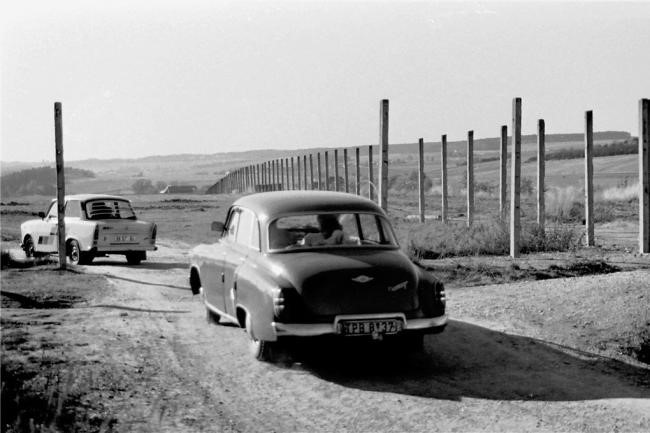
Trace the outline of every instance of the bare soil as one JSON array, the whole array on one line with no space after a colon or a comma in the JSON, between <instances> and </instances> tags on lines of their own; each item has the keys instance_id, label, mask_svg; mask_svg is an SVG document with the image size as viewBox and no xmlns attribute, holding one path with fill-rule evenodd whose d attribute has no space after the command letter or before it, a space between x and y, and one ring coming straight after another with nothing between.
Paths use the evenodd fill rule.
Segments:
<instances>
[{"instance_id":1,"label":"bare soil","mask_svg":"<svg viewBox=\"0 0 650 433\"><path fill-rule=\"evenodd\" d=\"M2 431L164 431L508 431L650 431L650 366L628 349L636 343L640 349L644 332L650 325L647 306L649 269L625 270L610 274L496 285L448 288L450 323L444 334L426 337L424 353L407 354L390 344L334 339L298 340L286 343L279 363L260 363L249 357L245 333L237 327L206 324L203 303L189 291L187 245L161 238L158 251L139 266L127 266L124 258L97 259L92 266L80 266L62 275L48 267L2 270Z\"/></svg>"}]
</instances>

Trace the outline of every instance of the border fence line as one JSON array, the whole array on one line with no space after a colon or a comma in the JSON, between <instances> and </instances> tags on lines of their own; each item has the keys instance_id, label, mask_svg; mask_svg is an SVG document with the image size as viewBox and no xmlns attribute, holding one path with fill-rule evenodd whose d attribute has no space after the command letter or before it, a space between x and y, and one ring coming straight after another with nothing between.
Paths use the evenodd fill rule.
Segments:
<instances>
[{"instance_id":1,"label":"border fence line","mask_svg":"<svg viewBox=\"0 0 650 433\"><path fill-rule=\"evenodd\" d=\"M380 102L378 156L378 179L374 179L373 143L367 146L367 176L362 176L361 147L343 148L342 162L339 157L339 148L333 148L333 180L330 175L329 149L295 156L273 159L234 169L228 172L211 187L211 192L221 194L285 190L331 190L367 196L370 200L377 201L381 208L388 212L389 166L389 110L389 101L383 98ZM522 98L512 98L512 130L509 138L507 124L500 127L498 176L499 218L504 224L509 218L510 256L518 258L521 233L521 186ZM650 252L650 99L639 99L638 169L639 175L639 252L646 254ZM594 150L593 111L585 111L584 139L585 241L587 246L595 246L594 227L594 169L593 164ZM541 230L545 229L546 207L544 193L546 186L546 125L544 119L537 119L537 130L536 167L537 171L536 194L536 222ZM474 131L468 130L466 144L466 226L471 227L475 218ZM449 186L447 134L442 134L440 144L440 177L441 199L440 220L446 224L449 219L448 190ZM425 207L424 185L427 179L425 172L424 139L420 138L418 142L418 220L425 223ZM510 141L510 186L507 185L508 141ZM348 149L354 149L353 173L349 168ZM509 201L507 197L508 186L510 190ZM314 168L314 153L317 164ZM325 160L320 161L322 152Z\"/></svg>"}]
</instances>

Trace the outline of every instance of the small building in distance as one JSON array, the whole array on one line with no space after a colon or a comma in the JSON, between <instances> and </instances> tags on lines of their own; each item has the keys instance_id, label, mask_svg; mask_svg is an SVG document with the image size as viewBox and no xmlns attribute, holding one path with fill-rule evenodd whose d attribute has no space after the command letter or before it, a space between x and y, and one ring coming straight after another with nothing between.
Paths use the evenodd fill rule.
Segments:
<instances>
[{"instance_id":1,"label":"small building in distance","mask_svg":"<svg viewBox=\"0 0 650 433\"><path fill-rule=\"evenodd\" d=\"M197 187L194 185L169 185L159 193L164 194L189 194L197 192Z\"/></svg>"}]
</instances>

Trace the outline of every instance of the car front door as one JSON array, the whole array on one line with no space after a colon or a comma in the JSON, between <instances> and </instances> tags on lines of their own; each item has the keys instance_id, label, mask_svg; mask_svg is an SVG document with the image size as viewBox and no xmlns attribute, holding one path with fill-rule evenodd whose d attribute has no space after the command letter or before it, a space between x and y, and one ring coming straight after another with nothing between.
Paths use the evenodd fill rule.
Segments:
<instances>
[{"instance_id":1,"label":"car front door","mask_svg":"<svg viewBox=\"0 0 650 433\"><path fill-rule=\"evenodd\" d=\"M236 318L236 305L237 301L236 284L238 270L245 262L251 250L251 241L257 222L254 214L249 209L239 208L238 225L234 242L229 243L224 258L223 266L224 278L224 295L226 306L226 312Z\"/></svg>"},{"instance_id":2,"label":"car front door","mask_svg":"<svg viewBox=\"0 0 650 433\"><path fill-rule=\"evenodd\" d=\"M52 201L45 216L42 221L36 223L33 232L34 251L51 253L58 251L58 224L57 201Z\"/></svg>"},{"instance_id":3,"label":"car front door","mask_svg":"<svg viewBox=\"0 0 650 433\"><path fill-rule=\"evenodd\" d=\"M232 208L229 212L226 221L225 227L221 237L215 246L214 253L201 267L201 274L202 284L207 302L222 312L226 312L224 293L224 284L225 280L224 265L224 259L230 249L230 245L235 242L236 235L240 211L236 208Z\"/></svg>"}]
</instances>

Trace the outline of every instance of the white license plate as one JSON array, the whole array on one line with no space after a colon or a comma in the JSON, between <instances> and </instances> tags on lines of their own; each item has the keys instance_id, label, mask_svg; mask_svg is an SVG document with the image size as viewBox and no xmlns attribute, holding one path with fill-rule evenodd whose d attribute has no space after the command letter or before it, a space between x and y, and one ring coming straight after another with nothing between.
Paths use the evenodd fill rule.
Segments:
<instances>
[{"instance_id":1,"label":"white license plate","mask_svg":"<svg viewBox=\"0 0 650 433\"><path fill-rule=\"evenodd\" d=\"M115 237L115 241L118 242L132 242L136 241L136 237L132 235L116 235Z\"/></svg>"},{"instance_id":2,"label":"white license plate","mask_svg":"<svg viewBox=\"0 0 650 433\"><path fill-rule=\"evenodd\" d=\"M367 319L365 320L347 320L338 322L338 333L342 335L362 335L385 334L394 334L403 330L403 321L399 319Z\"/></svg>"}]
</instances>

